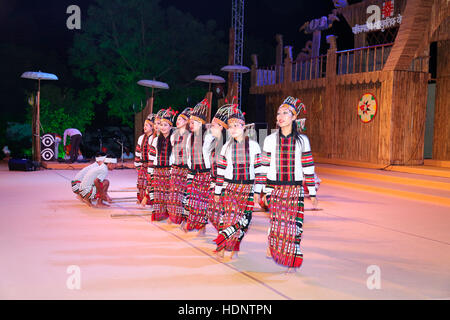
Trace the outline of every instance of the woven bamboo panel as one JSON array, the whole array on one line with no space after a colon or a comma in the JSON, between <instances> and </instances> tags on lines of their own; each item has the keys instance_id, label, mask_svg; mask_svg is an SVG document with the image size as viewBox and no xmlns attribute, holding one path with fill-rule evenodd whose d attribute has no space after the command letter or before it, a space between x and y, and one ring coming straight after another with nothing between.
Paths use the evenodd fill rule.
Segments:
<instances>
[{"instance_id":1,"label":"woven bamboo panel","mask_svg":"<svg viewBox=\"0 0 450 320\"><path fill-rule=\"evenodd\" d=\"M438 63L439 67L437 71L436 88L435 114L434 123L433 148L433 159L438 160L450 160L450 90L450 40L438 42Z\"/></svg>"}]
</instances>

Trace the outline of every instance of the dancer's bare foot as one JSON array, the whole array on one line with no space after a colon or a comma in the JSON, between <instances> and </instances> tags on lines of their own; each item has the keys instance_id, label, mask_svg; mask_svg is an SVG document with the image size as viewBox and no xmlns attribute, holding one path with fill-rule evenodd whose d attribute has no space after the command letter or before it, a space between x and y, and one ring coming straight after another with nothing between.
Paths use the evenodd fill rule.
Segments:
<instances>
[{"instance_id":1,"label":"dancer's bare foot","mask_svg":"<svg viewBox=\"0 0 450 320\"><path fill-rule=\"evenodd\" d=\"M206 230L206 228L204 227L200 229L199 230L197 234L197 236L201 237L205 236Z\"/></svg>"},{"instance_id":2,"label":"dancer's bare foot","mask_svg":"<svg viewBox=\"0 0 450 320\"><path fill-rule=\"evenodd\" d=\"M80 194L77 194L76 196L78 200L82 201L83 203L83 199Z\"/></svg>"},{"instance_id":3,"label":"dancer's bare foot","mask_svg":"<svg viewBox=\"0 0 450 320\"><path fill-rule=\"evenodd\" d=\"M272 258L271 252L269 247L267 247L266 252L266 258Z\"/></svg>"},{"instance_id":4,"label":"dancer's bare foot","mask_svg":"<svg viewBox=\"0 0 450 320\"><path fill-rule=\"evenodd\" d=\"M238 251L231 251L230 256L230 260L234 258L234 257L238 258Z\"/></svg>"},{"instance_id":5,"label":"dancer's bare foot","mask_svg":"<svg viewBox=\"0 0 450 320\"><path fill-rule=\"evenodd\" d=\"M94 206L93 205L89 199L86 199L82 198L82 201L90 207Z\"/></svg>"},{"instance_id":6,"label":"dancer's bare foot","mask_svg":"<svg viewBox=\"0 0 450 320\"><path fill-rule=\"evenodd\" d=\"M107 204L100 200L98 200L97 203L96 207L101 208L109 207L111 206Z\"/></svg>"},{"instance_id":7,"label":"dancer's bare foot","mask_svg":"<svg viewBox=\"0 0 450 320\"><path fill-rule=\"evenodd\" d=\"M288 266L286 273L286 274L295 273L297 272L297 268L289 267Z\"/></svg>"},{"instance_id":8,"label":"dancer's bare foot","mask_svg":"<svg viewBox=\"0 0 450 320\"><path fill-rule=\"evenodd\" d=\"M186 222L187 221L183 221L180 225L180 229L184 232L187 233Z\"/></svg>"},{"instance_id":9,"label":"dancer's bare foot","mask_svg":"<svg viewBox=\"0 0 450 320\"><path fill-rule=\"evenodd\" d=\"M216 251L215 249L214 254L215 254L217 258L222 259L220 260L224 259L224 252L225 250L223 249L219 251Z\"/></svg>"}]
</instances>

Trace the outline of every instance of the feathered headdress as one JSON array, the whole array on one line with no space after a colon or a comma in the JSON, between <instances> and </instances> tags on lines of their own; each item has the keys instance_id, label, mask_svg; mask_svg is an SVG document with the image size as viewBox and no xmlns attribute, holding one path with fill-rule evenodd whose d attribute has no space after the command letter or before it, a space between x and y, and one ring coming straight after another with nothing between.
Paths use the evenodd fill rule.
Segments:
<instances>
[{"instance_id":1,"label":"feathered headdress","mask_svg":"<svg viewBox=\"0 0 450 320\"><path fill-rule=\"evenodd\" d=\"M288 96L280 106L279 108L283 107L287 107L292 112L294 116L297 116L303 109L303 113L306 113L306 109L304 104L302 103L300 99L289 96Z\"/></svg>"},{"instance_id":2,"label":"feathered headdress","mask_svg":"<svg viewBox=\"0 0 450 320\"><path fill-rule=\"evenodd\" d=\"M192 110L192 108L188 107L186 108L180 113L178 117L181 117L185 119L185 120L189 120Z\"/></svg>"},{"instance_id":3,"label":"feathered headdress","mask_svg":"<svg viewBox=\"0 0 450 320\"><path fill-rule=\"evenodd\" d=\"M228 126L229 125L234 122L238 122L244 125L245 125L245 113L244 113L240 110L236 104L233 104L229 109L229 114L227 122Z\"/></svg>"},{"instance_id":4,"label":"feathered headdress","mask_svg":"<svg viewBox=\"0 0 450 320\"><path fill-rule=\"evenodd\" d=\"M173 126L175 118L176 118L176 114L178 114L178 111L172 110L170 106L169 108L164 111L161 116L161 122L165 121L165 122L169 123L170 126Z\"/></svg>"},{"instance_id":5,"label":"feathered headdress","mask_svg":"<svg viewBox=\"0 0 450 320\"><path fill-rule=\"evenodd\" d=\"M161 109L156 113L155 120L157 119L161 119L161 116L164 114L165 110L166 109Z\"/></svg>"},{"instance_id":6,"label":"feathered headdress","mask_svg":"<svg viewBox=\"0 0 450 320\"><path fill-rule=\"evenodd\" d=\"M202 124L206 124L207 112L208 108L210 108L210 105L207 99L204 99L195 106L191 112L190 117L190 119L201 122Z\"/></svg>"},{"instance_id":7,"label":"feathered headdress","mask_svg":"<svg viewBox=\"0 0 450 320\"><path fill-rule=\"evenodd\" d=\"M300 133L306 132L306 125L305 127L306 118L301 118L296 120L298 131Z\"/></svg>"},{"instance_id":8,"label":"feathered headdress","mask_svg":"<svg viewBox=\"0 0 450 320\"><path fill-rule=\"evenodd\" d=\"M147 122L151 123L154 123L156 115L152 113L150 114L149 114L144 122L144 126Z\"/></svg>"},{"instance_id":9,"label":"feathered headdress","mask_svg":"<svg viewBox=\"0 0 450 320\"><path fill-rule=\"evenodd\" d=\"M218 123L223 127L226 129L228 129L228 123L227 125L228 118L230 114L230 108L231 108L235 105L230 104L226 104L226 105L221 106L217 111L212 120Z\"/></svg>"}]
</instances>

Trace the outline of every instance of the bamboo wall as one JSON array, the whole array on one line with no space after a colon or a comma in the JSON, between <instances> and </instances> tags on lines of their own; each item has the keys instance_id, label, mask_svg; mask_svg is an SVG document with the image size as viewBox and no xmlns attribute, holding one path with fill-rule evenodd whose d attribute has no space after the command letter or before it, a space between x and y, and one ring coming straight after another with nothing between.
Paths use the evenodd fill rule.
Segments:
<instances>
[{"instance_id":1,"label":"bamboo wall","mask_svg":"<svg viewBox=\"0 0 450 320\"><path fill-rule=\"evenodd\" d=\"M394 45L386 63L380 71L365 72L341 75L336 74L337 55L333 39L331 39L326 64L326 76L317 79L296 81L285 75L283 83L259 86L256 81L257 61L252 68L252 84L250 90L250 94L264 94L266 98L266 109L269 128L274 128L277 109L286 96L290 95L302 99L307 107L307 133L311 141L313 153L321 157L361 161L382 164L414 165L423 163L426 110L429 75L427 66L428 59L427 55L430 39L438 42L438 74L436 82L436 99L433 146L433 159L450 160L450 31L449 2L445 0L407 0L396 2L396 8L400 10L404 18ZM377 115L370 123L362 123L357 116L357 107L360 97L365 93L371 93L376 97L378 104ZM362 23L363 9L375 1L365 1L339 10L352 25L358 22ZM284 64L284 74L289 75L292 67L291 62L285 59ZM424 64L420 67L411 68L417 58L424 58Z\"/></svg>"},{"instance_id":2,"label":"bamboo wall","mask_svg":"<svg viewBox=\"0 0 450 320\"><path fill-rule=\"evenodd\" d=\"M308 87L294 83L287 86L275 85L265 93L267 118L270 128L274 128L277 110L282 101L289 95L300 98L307 107L307 134L311 141L312 149L315 155L321 157L384 164L423 164L423 147L426 99L428 74L413 72L378 72L366 73L367 77L362 77L358 74L338 76L334 82L316 80L304 81L311 83ZM360 97L366 93L371 93L377 98L378 110L374 119L368 123L361 122L357 115L357 107ZM261 94L263 90L254 88L253 93Z\"/></svg>"},{"instance_id":3,"label":"bamboo wall","mask_svg":"<svg viewBox=\"0 0 450 320\"><path fill-rule=\"evenodd\" d=\"M434 121L433 150L433 159L438 160L450 160L450 40L438 41L438 55L437 60L439 67L437 71L436 88L435 116Z\"/></svg>"}]
</instances>

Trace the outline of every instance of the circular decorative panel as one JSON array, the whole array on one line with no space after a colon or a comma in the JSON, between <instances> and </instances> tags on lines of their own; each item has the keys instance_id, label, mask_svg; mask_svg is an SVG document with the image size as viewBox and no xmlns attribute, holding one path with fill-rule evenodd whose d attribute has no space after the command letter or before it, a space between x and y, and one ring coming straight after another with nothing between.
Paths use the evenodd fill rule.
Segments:
<instances>
[{"instance_id":1,"label":"circular decorative panel","mask_svg":"<svg viewBox=\"0 0 450 320\"><path fill-rule=\"evenodd\" d=\"M367 123L373 120L377 112L378 107L376 98L370 93L365 93L361 98L358 104L358 108L357 110L359 119L364 123Z\"/></svg>"}]
</instances>

